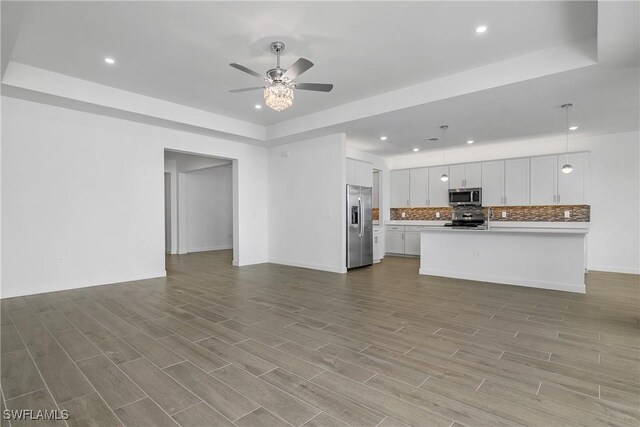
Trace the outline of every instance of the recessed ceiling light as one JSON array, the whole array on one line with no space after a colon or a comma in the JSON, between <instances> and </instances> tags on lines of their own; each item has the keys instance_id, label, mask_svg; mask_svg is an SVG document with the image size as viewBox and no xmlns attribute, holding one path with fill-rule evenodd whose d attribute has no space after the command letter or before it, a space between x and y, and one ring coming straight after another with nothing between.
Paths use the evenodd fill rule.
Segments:
<instances>
[{"instance_id":1,"label":"recessed ceiling light","mask_svg":"<svg viewBox=\"0 0 640 427\"><path fill-rule=\"evenodd\" d=\"M580 127L576 126L572 126L568 128L570 129L569 130L573 131L578 129Z\"/></svg>"},{"instance_id":2,"label":"recessed ceiling light","mask_svg":"<svg viewBox=\"0 0 640 427\"><path fill-rule=\"evenodd\" d=\"M104 60L107 64L115 64L115 59L110 57L105 57Z\"/></svg>"},{"instance_id":3,"label":"recessed ceiling light","mask_svg":"<svg viewBox=\"0 0 640 427\"><path fill-rule=\"evenodd\" d=\"M260 104L256 104L255 103L254 108L258 110L262 109L262 106Z\"/></svg>"},{"instance_id":4,"label":"recessed ceiling light","mask_svg":"<svg viewBox=\"0 0 640 427\"><path fill-rule=\"evenodd\" d=\"M380 136L379 140L380 139L381 141L385 141L389 138L386 136Z\"/></svg>"},{"instance_id":5,"label":"recessed ceiling light","mask_svg":"<svg viewBox=\"0 0 640 427\"><path fill-rule=\"evenodd\" d=\"M416 152L417 152L421 150L418 148L413 148L413 151Z\"/></svg>"},{"instance_id":6,"label":"recessed ceiling light","mask_svg":"<svg viewBox=\"0 0 640 427\"><path fill-rule=\"evenodd\" d=\"M472 140L467 140L467 142L466 140L467 144L472 144L476 141Z\"/></svg>"},{"instance_id":7,"label":"recessed ceiling light","mask_svg":"<svg viewBox=\"0 0 640 427\"><path fill-rule=\"evenodd\" d=\"M485 25L481 26L480 26L476 28L476 32L479 33L483 33L487 31L487 26L483 26Z\"/></svg>"}]
</instances>

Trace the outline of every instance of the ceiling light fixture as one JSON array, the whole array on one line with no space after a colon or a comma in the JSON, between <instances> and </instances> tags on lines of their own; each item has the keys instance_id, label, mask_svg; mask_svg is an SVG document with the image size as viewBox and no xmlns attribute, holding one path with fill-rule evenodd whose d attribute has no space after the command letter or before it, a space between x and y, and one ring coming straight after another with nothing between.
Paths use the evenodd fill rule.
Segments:
<instances>
[{"instance_id":1,"label":"ceiling light fixture","mask_svg":"<svg viewBox=\"0 0 640 427\"><path fill-rule=\"evenodd\" d=\"M382 141L385 141L389 138L386 136L381 136L378 138Z\"/></svg>"},{"instance_id":2,"label":"ceiling light fixture","mask_svg":"<svg viewBox=\"0 0 640 427\"><path fill-rule=\"evenodd\" d=\"M443 133L443 139L444 143L443 152L443 166L445 165L446 161L446 144L447 140L446 139L446 132L448 128L448 126L447 125L443 125L439 127L442 129ZM441 175L440 180L444 182L447 182L449 178L447 173L446 172Z\"/></svg>"},{"instance_id":3,"label":"ceiling light fixture","mask_svg":"<svg viewBox=\"0 0 640 427\"><path fill-rule=\"evenodd\" d=\"M574 104L568 103L561 106L561 108L565 109L566 113L566 127L565 125L566 133L566 163L562 166L561 170L564 174L568 174L572 172L573 168L569 161L568 154L569 156L569 133L570 129L568 125L569 123L569 110Z\"/></svg>"},{"instance_id":4,"label":"ceiling light fixture","mask_svg":"<svg viewBox=\"0 0 640 427\"><path fill-rule=\"evenodd\" d=\"M234 93L263 89L265 104L269 107L277 111L281 111L289 107L293 104L294 94L294 89L299 90L326 92L330 92L333 88L333 84L311 83L293 83L296 78L314 65L312 62L304 58L300 58L288 69L284 69L280 67L280 57L285 47L284 43L276 41L271 44L271 51L276 55L277 59L276 68L268 70L265 76L239 64L235 63L228 64L232 67L244 72L252 75L264 81L265 85L261 86L230 90L229 92Z\"/></svg>"},{"instance_id":5,"label":"ceiling light fixture","mask_svg":"<svg viewBox=\"0 0 640 427\"><path fill-rule=\"evenodd\" d=\"M467 142L466 140L467 144L472 144L476 141L472 140L467 140Z\"/></svg>"},{"instance_id":6,"label":"ceiling light fixture","mask_svg":"<svg viewBox=\"0 0 640 427\"><path fill-rule=\"evenodd\" d=\"M421 150L418 148L413 148L413 151L416 152L417 152Z\"/></svg>"},{"instance_id":7,"label":"ceiling light fixture","mask_svg":"<svg viewBox=\"0 0 640 427\"><path fill-rule=\"evenodd\" d=\"M258 110L262 109L262 106L260 104L256 104L255 103L254 108Z\"/></svg>"},{"instance_id":8,"label":"ceiling light fixture","mask_svg":"<svg viewBox=\"0 0 640 427\"><path fill-rule=\"evenodd\" d=\"M570 129L568 130L574 131L578 129L580 127L576 126L572 126L568 128Z\"/></svg>"},{"instance_id":9,"label":"ceiling light fixture","mask_svg":"<svg viewBox=\"0 0 640 427\"><path fill-rule=\"evenodd\" d=\"M478 26L476 29L476 33L485 33L487 30L488 29L486 25L485 27L484 25L482 26Z\"/></svg>"},{"instance_id":10,"label":"ceiling light fixture","mask_svg":"<svg viewBox=\"0 0 640 427\"><path fill-rule=\"evenodd\" d=\"M115 59L110 57L105 57L104 60L107 64L111 64L111 65L115 64Z\"/></svg>"},{"instance_id":11,"label":"ceiling light fixture","mask_svg":"<svg viewBox=\"0 0 640 427\"><path fill-rule=\"evenodd\" d=\"M283 82L273 82L265 87L264 92L264 99L267 106L277 111L281 111L291 106L293 103L294 96L291 84Z\"/></svg>"}]
</instances>

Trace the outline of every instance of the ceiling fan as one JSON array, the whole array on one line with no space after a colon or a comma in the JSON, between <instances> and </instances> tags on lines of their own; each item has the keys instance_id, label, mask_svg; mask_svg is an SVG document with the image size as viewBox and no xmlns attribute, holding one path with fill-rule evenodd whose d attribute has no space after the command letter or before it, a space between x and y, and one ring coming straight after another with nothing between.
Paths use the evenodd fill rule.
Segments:
<instances>
[{"instance_id":1,"label":"ceiling fan","mask_svg":"<svg viewBox=\"0 0 640 427\"><path fill-rule=\"evenodd\" d=\"M271 43L271 51L277 55L277 63L276 68L268 70L264 76L248 68L236 63L228 64L232 67L249 74L264 80L266 85L262 86L230 90L229 92L234 93L249 91L253 90L264 89L264 99L267 106L277 111L281 111L292 105L294 97L294 89L325 92L329 92L333 89L333 84L311 83L292 83L296 78L314 65L312 62L304 58L300 58L288 69L284 69L280 67L280 56L285 47L284 43L276 41Z\"/></svg>"}]
</instances>

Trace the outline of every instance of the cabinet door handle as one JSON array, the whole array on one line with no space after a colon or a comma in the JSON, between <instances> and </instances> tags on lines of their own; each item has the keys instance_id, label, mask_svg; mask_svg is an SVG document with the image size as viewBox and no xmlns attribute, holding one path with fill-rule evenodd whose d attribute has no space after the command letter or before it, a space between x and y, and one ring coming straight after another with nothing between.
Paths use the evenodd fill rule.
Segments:
<instances>
[{"instance_id":1,"label":"cabinet door handle","mask_svg":"<svg viewBox=\"0 0 640 427\"><path fill-rule=\"evenodd\" d=\"M410 202L408 199L407 201L407 206L411 205L410 204Z\"/></svg>"},{"instance_id":2,"label":"cabinet door handle","mask_svg":"<svg viewBox=\"0 0 640 427\"><path fill-rule=\"evenodd\" d=\"M557 198L557 202L559 205L560 201L560 196L558 193Z\"/></svg>"},{"instance_id":3,"label":"cabinet door handle","mask_svg":"<svg viewBox=\"0 0 640 427\"><path fill-rule=\"evenodd\" d=\"M553 198L553 202L556 203L557 199L557 195L554 195Z\"/></svg>"},{"instance_id":4,"label":"cabinet door handle","mask_svg":"<svg viewBox=\"0 0 640 427\"><path fill-rule=\"evenodd\" d=\"M426 206L429 206L429 200L427 199L425 200Z\"/></svg>"},{"instance_id":5,"label":"cabinet door handle","mask_svg":"<svg viewBox=\"0 0 640 427\"><path fill-rule=\"evenodd\" d=\"M504 196L504 202L503 202L505 206L507 203L507 198L508 197Z\"/></svg>"}]
</instances>

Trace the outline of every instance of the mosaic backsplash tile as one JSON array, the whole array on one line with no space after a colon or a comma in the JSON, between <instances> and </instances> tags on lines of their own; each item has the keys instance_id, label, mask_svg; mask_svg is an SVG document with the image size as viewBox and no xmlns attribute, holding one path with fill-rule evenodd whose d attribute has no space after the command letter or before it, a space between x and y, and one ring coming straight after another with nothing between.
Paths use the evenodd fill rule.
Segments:
<instances>
[{"instance_id":1,"label":"mosaic backsplash tile","mask_svg":"<svg viewBox=\"0 0 640 427\"><path fill-rule=\"evenodd\" d=\"M375 220L379 220L379 208L372 208L372 218L375 222Z\"/></svg>"},{"instance_id":2,"label":"mosaic backsplash tile","mask_svg":"<svg viewBox=\"0 0 640 427\"><path fill-rule=\"evenodd\" d=\"M491 208L491 221L518 221L541 222L590 222L590 205L547 205L545 206L504 206ZM452 208L448 207L441 207L437 208L394 208L390 209L390 220L447 220L451 219L452 213ZM564 218L564 211L570 211L571 218ZM506 212L508 217L504 218L501 217L502 212ZM485 207L485 215L488 216L489 208ZM440 212L440 218L436 218L436 212ZM402 218L402 212L406 214ZM378 217L374 215L374 220Z\"/></svg>"}]
</instances>

